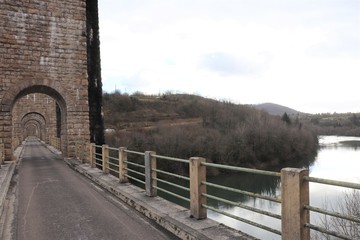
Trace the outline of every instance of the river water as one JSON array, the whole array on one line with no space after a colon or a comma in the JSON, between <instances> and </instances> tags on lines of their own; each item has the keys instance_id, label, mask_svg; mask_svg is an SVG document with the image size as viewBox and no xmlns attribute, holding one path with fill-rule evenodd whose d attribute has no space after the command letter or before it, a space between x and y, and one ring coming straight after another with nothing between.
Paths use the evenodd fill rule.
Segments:
<instances>
[{"instance_id":1,"label":"river water","mask_svg":"<svg viewBox=\"0 0 360 240\"><path fill-rule=\"evenodd\" d=\"M360 138L356 137L330 136L321 136L319 139L320 147L316 159L309 168L310 172L310 176L315 177L360 183ZM207 181L216 183L262 194L272 196L280 197L280 183L279 178L255 175L253 174L226 174L228 175L208 179ZM344 194L347 189L343 188L314 183L310 183L310 205L316 207L335 206ZM235 202L240 202L247 205L269 211L275 213L280 214L281 210L280 204L256 198L246 197L224 191L215 190L208 187L208 193L230 199ZM247 224L213 212L209 211L208 217L244 232L252 236L262 239L280 239L280 236L270 232L253 227ZM211 201L208 204L237 216L280 230L281 226L280 220L269 217L238 208ZM319 221L319 214L311 214L311 223L315 223Z\"/></svg>"},{"instance_id":2,"label":"river water","mask_svg":"<svg viewBox=\"0 0 360 240\"><path fill-rule=\"evenodd\" d=\"M316 157L310 166L304 166L310 170L310 176L315 177L343 181L360 183L360 137L330 136L319 136L319 149ZM230 187L273 197L281 197L280 184L280 177L275 177L245 173L231 174L227 173L216 177L207 177L207 182L215 183ZM314 183L310 183L310 205L312 206L331 210L331 206L336 207L337 203L343 199L345 193L350 191L349 189ZM249 197L236 193L207 187L208 194L244 204L253 207L280 215L281 215L281 205L277 203L257 198ZM277 219L232 206L208 199L208 205L216 208L236 216L264 225L277 230L281 231L281 222ZM208 217L233 228L239 230L257 238L269 240L271 239L280 240L280 236L276 234L214 212L209 210ZM171 196L159 192L159 195L171 201L175 202L188 208L188 203ZM158 183L158 185L182 196L189 197L187 192ZM311 223L320 226L319 222L321 215L316 213L311 213L310 218ZM180 181L177 183L185 186L189 183ZM286 166L289 167L297 167L295 166Z\"/></svg>"}]
</instances>

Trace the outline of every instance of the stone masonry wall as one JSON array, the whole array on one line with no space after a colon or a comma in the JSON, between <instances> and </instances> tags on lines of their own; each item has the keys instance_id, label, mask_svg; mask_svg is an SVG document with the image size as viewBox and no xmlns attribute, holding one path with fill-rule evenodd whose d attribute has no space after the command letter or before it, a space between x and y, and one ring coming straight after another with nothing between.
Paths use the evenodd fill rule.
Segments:
<instances>
[{"instance_id":1,"label":"stone masonry wall","mask_svg":"<svg viewBox=\"0 0 360 240\"><path fill-rule=\"evenodd\" d=\"M0 143L5 143L7 160L11 156L12 122L12 113L14 105L20 98L31 93L41 93L52 97L58 104L62 113L62 133L61 138L64 154L72 157L75 152L75 142L80 141L88 142L90 138L89 125L87 54L86 0L0 0L0 126Z\"/></svg>"},{"instance_id":2,"label":"stone masonry wall","mask_svg":"<svg viewBox=\"0 0 360 240\"><path fill-rule=\"evenodd\" d=\"M14 105L12 113L13 117L12 121L13 131L12 133L13 137L19 139L19 141L23 141L26 136L26 129L24 129L26 123L30 121L34 120L40 124L41 128L41 133L39 136L43 141L47 142L52 137L56 137L57 130L56 127L56 103L54 99L45 94L36 93L32 94L29 94L19 99Z\"/></svg>"}]
</instances>

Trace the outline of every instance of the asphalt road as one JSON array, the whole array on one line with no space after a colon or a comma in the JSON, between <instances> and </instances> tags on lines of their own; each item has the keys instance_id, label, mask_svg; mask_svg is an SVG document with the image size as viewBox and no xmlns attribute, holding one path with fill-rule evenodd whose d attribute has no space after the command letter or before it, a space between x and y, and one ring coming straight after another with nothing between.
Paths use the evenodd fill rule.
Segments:
<instances>
[{"instance_id":1,"label":"asphalt road","mask_svg":"<svg viewBox=\"0 0 360 240\"><path fill-rule=\"evenodd\" d=\"M45 240L74 239L78 240L121 239L141 240L154 239L178 239L161 229L153 223L125 205L77 173L68 168L65 163L35 139L26 143L23 157L21 161L17 177L15 205L12 238L20 240Z\"/></svg>"}]
</instances>

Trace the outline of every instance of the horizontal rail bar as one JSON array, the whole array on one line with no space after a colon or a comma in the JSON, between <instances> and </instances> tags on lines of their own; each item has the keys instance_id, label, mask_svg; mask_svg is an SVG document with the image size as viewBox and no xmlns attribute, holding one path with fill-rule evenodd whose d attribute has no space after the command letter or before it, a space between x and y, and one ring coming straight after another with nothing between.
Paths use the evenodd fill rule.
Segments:
<instances>
[{"instance_id":1,"label":"horizontal rail bar","mask_svg":"<svg viewBox=\"0 0 360 240\"><path fill-rule=\"evenodd\" d=\"M224 165L211 163L202 163L200 164L209 167L219 168L229 170L244 172L253 173L258 174L272 176L279 177L282 175L278 172L276 172L261 170L253 169L240 167Z\"/></svg>"},{"instance_id":2,"label":"horizontal rail bar","mask_svg":"<svg viewBox=\"0 0 360 240\"><path fill-rule=\"evenodd\" d=\"M129 150L124 150L125 152L139 155L145 156L145 153L135 151Z\"/></svg>"},{"instance_id":3,"label":"horizontal rail bar","mask_svg":"<svg viewBox=\"0 0 360 240\"><path fill-rule=\"evenodd\" d=\"M190 202L190 199L188 199L184 197L174 193L161 188L156 186L153 186L154 188L168 194L183 200L189 202Z\"/></svg>"},{"instance_id":4,"label":"horizontal rail bar","mask_svg":"<svg viewBox=\"0 0 360 240\"><path fill-rule=\"evenodd\" d=\"M125 174L126 177L133 180L143 184L146 184L145 181L143 181L134 177L131 176L127 174Z\"/></svg>"},{"instance_id":5,"label":"horizontal rail bar","mask_svg":"<svg viewBox=\"0 0 360 240\"><path fill-rule=\"evenodd\" d=\"M353 240L353 238L345 235L343 235L339 233L334 231L330 231L324 228L318 227L320 226L313 225L309 223L306 223L305 226L306 227L317 231L323 233L340 238L346 240Z\"/></svg>"},{"instance_id":6,"label":"horizontal rail bar","mask_svg":"<svg viewBox=\"0 0 360 240\"><path fill-rule=\"evenodd\" d=\"M180 175L171 173L157 169L152 169L152 171L154 171L158 173L160 173L171 176L186 180L191 180L189 179L191 178Z\"/></svg>"},{"instance_id":7,"label":"horizontal rail bar","mask_svg":"<svg viewBox=\"0 0 360 240\"><path fill-rule=\"evenodd\" d=\"M157 178L154 178L155 180L169 185L176 187L183 190L188 191L190 192L190 188L185 187L177 184L175 184L171 182L169 182L165 180Z\"/></svg>"},{"instance_id":8,"label":"horizontal rail bar","mask_svg":"<svg viewBox=\"0 0 360 240\"><path fill-rule=\"evenodd\" d=\"M117 173L120 174L120 172L114 169L109 168L109 170Z\"/></svg>"},{"instance_id":9,"label":"horizontal rail bar","mask_svg":"<svg viewBox=\"0 0 360 240\"><path fill-rule=\"evenodd\" d=\"M115 157L108 156L109 159L119 161L119 159Z\"/></svg>"},{"instance_id":10,"label":"horizontal rail bar","mask_svg":"<svg viewBox=\"0 0 360 240\"><path fill-rule=\"evenodd\" d=\"M130 172L135 173L137 174L145 177L145 174L132 169L126 168L125 169Z\"/></svg>"},{"instance_id":11,"label":"horizontal rail bar","mask_svg":"<svg viewBox=\"0 0 360 240\"><path fill-rule=\"evenodd\" d=\"M95 160L101 161L102 163L102 158L99 158L95 157Z\"/></svg>"},{"instance_id":12,"label":"horizontal rail bar","mask_svg":"<svg viewBox=\"0 0 360 240\"><path fill-rule=\"evenodd\" d=\"M118 151L120 149L112 147L107 147L107 149L115 151Z\"/></svg>"},{"instance_id":13,"label":"horizontal rail bar","mask_svg":"<svg viewBox=\"0 0 360 240\"><path fill-rule=\"evenodd\" d=\"M96 163L95 161L95 165L98 166L102 167L102 164Z\"/></svg>"},{"instance_id":14,"label":"horizontal rail bar","mask_svg":"<svg viewBox=\"0 0 360 240\"><path fill-rule=\"evenodd\" d=\"M261 214L271 217L281 220L281 216L277 214L272 213L267 211L262 210L252 207L239 203L231 201L221 198L212 195L206 194L201 194L204 196L208 198L232 205L238 207L251 211Z\"/></svg>"},{"instance_id":15,"label":"horizontal rail bar","mask_svg":"<svg viewBox=\"0 0 360 240\"><path fill-rule=\"evenodd\" d=\"M95 145L95 148L102 148L102 146L100 145Z\"/></svg>"},{"instance_id":16,"label":"horizontal rail bar","mask_svg":"<svg viewBox=\"0 0 360 240\"><path fill-rule=\"evenodd\" d=\"M262 229L276 234L281 235L281 231L274 229L258 223L256 223L247 219L239 217L221 210L214 208L210 206L206 205L203 204L202 206L208 209L213 211L224 215L237 220Z\"/></svg>"},{"instance_id":17,"label":"horizontal rail bar","mask_svg":"<svg viewBox=\"0 0 360 240\"><path fill-rule=\"evenodd\" d=\"M281 199L267 196L251 192L241 190L224 186L212 183L202 181L204 182L201 183L207 186L214 187L220 189L221 189L238 193L252 197L256 197L261 199L268 200L274 202L281 203Z\"/></svg>"},{"instance_id":18,"label":"horizontal rail bar","mask_svg":"<svg viewBox=\"0 0 360 240\"><path fill-rule=\"evenodd\" d=\"M101 156L102 158L102 154L100 153L95 153L95 156Z\"/></svg>"},{"instance_id":19,"label":"horizontal rail bar","mask_svg":"<svg viewBox=\"0 0 360 240\"><path fill-rule=\"evenodd\" d=\"M135 166L142 168L146 168L144 167L146 166L138 164L131 162L127 161L123 161L126 163L130 165Z\"/></svg>"},{"instance_id":20,"label":"horizontal rail bar","mask_svg":"<svg viewBox=\"0 0 360 240\"><path fill-rule=\"evenodd\" d=\"M114 163L108 162L108 164L112 166L119 167L119 165Z\"/></svg>"},{"instance_id":21,"label":"horizontal rail bar","mask_svg":"<svg viewBox=\"0 0 360 240\"><path fill-rule=\"evenodd\" d=\"M327 215L343 219L350 221L351 221L355 222L360 223L360 218L352 216L345 215L340 213L334 212L319 208L313 207L314 206L305 205L304 208L308 210L316 212Z\"/></svg>"},{"instance_id":22,"label":"horizontal rail bar","mask_svg":"<svg viewBox=\"0 0 360 240\"><path fill-rule=\"evenodd\" d=\"M325 184L330 185L344 187L349 188L356 189L360 190L360 184L358 183L353 183L341 181L326 179L305 176L304 179L310 182Z\"/></svg>"},{"instance_id":23,"label":"horizontal rail bar","mask_svg":"<svg viewBox=\"0 0 360 240\"><path fill-rule=\"evenodd\" d=\"M151 154L152 157L155 157L161 159L180 162L186 163L189 163L189 160L185 159L176 158L164 156L161 155Z\"/></svg>"}]
</instances>

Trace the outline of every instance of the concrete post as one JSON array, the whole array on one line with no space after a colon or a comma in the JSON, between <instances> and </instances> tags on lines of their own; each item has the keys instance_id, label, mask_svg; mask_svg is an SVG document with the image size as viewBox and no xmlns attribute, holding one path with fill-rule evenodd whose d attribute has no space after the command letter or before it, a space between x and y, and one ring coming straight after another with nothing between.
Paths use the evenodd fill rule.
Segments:
<instances>
[{"instance_id":1,"label":"concrete post","mask_svg":"<svg viewBox=\"0 0 360 240\"><path fill-rule=\"evenodd\" d=\"M126 164L127 158L127 152L125 152L126 148L124 147L120 147L118 152L119 156L119 182L122 183L126 183L128 182L127 173L127 162Z\"/></svg>"},{"instance_id":2,"label":"concrete post","mask_svg":"<svg viewBox=\"0 0 360 240\"><path fill-rule=\"evenodd\" d=\"M157 153L150 151L146 151L145 154L145 185L146 195L152 197L157 196L157 189L153 187L155 186L156 187L157 186L156 177L157 176L156 171L151 170L154 169L156 169L156 158L150 155L154 155Z\"/></svg>"},{"instance_id":3,"label":"concrete post","mask_svg":"<svg viewBox=\"0 0 360 240\"><path fill-rule=\"evenodd\" d=\"M96 167L95 162L95 153L96 149L95 147L95 143L90 143L89 146L90 144L89 149L89 161L91 168L92 168Z\"/></svg>"},{"instance_id":4,"label":"concrete post","mask_svg":"<svg viewBox=\"0 0 360 240\"><path fill-rule=\"evenodd\" d=\"M189 170L190 172L190 203L191 217L198 219L207 219L207 209L202 206L202 205L207 203L206 197L202 196L203 193L206 193L206 186L200 182L206 181L206 166L202 166L201 163L205 163L207 161L203 158L197 157L191 157L190 160Z\"/></svg>"},{"instance_id":5,"label":"concrete post","mask_svg":"<svg viewBox=\"0 0 360 240\"><path fill-rule=\"evenodd\" d=\"M108 145L104 144L103 146L102 144L102 167L103 173L108 174L109 172L109 150Z\"/></svg>"},{"instance_id":6,"label":"concrete post","mask_svg":"<svg viewBox=\"0 0 360 240\"><path fill-rule=\"evenodd\" d=\"M281 169L281 183L282 205L282 240L310 240L310 229L305 227L305 224L310 222L310 216L308 210L304 209L304 205L309 205L309 182L304 180L303 181L303 177L309 175L309 171L305 169L287 168Z\"/></svg>"}]
</instances>

